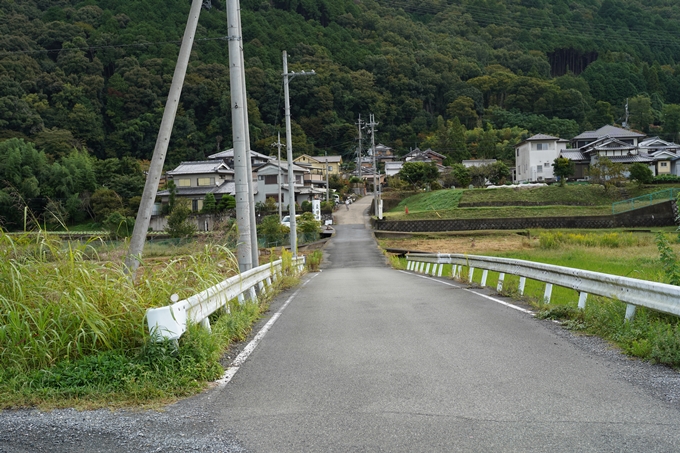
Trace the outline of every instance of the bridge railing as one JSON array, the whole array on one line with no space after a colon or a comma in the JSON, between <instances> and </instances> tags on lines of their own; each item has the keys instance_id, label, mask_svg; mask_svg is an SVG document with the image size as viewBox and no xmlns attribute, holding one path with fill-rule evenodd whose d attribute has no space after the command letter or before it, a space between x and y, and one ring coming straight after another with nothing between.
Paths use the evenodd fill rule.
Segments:
<instances>
[{"instance_id":1,"label":"bridge railing","mask_svg":"<svg viewBox=\"0 0 680 453\"><path fill-rule=\"evenodd\" d=\"M645 195L613 203L612 206L612 214L620 213L649 206L658 203L670 200L674 200L680 193L680 189L676 188L671 188L655 192Z\"/></svg>"},{"instance_id":2,"label":"bridge railing","mask_svg":"<svg viewBox=\"0 0 680 453\"><path fill-rule=\"evenodd\" d=\"M146 316L149 331L152 336L159 339L178 340L186 330L188 323L197 323L210 330L209 316L222 308L228 308L229 300L238 299L241 303L247 299L256 300L258 292L263 295L274 282L282 277L282 259L258 267L229 278L199 293L180 301L176 295L171 297L172 305L147 310ZM296 273L301 272L305 262L304 256L293 259L292 267Z\"/></svg>"},{"instance_id":3,"label":"bridge railing","mask_svg":"<svg viewBox=\"0 0 680 453\"><path fill-rule=\"evenodd\" d=\"M436 276L442 276L443 264L452 264L452 277L460 278L463 267L468 267L467 279L471 284L475 269L482 269L481 286L486 286L488 271L499 272L497 291L501 292L506 274L519 276L519 293L523 294L527 278L545 283L545 289L543 299L546 304L550 302L553 284L580 292L578 307L584 309L588 294L592 294L615 299L627 303L626 317L627 321L633 318L637 306L642 306L662 312L680 316L680 287L672 285L578 269L521 260L504 258L459 254L441 254L411 253L407 255L408 262L407 269Z\"/></svg>"}]
</instances>

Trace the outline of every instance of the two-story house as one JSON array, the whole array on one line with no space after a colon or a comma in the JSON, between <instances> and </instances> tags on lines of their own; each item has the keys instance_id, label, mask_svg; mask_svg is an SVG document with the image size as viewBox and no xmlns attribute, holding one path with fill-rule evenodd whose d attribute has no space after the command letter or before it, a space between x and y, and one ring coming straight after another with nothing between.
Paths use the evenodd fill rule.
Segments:
<instances>
[{"instance_id":1,"label":"two-story house","mask_svg":"<svg viewBox=\"0 0 680 453\"><path fill-rule=\"evenodd\" d=\"M256 203L260 202L264 203L267 198L272 198L279 203L279 182L281 187L281 203L283 207L287 208L291 200L288 181L288 166L287 162L279 162L276 160L271 160L266 163L258 166L254 170L257 175L256 193L254 198ZM296 203L300 204L305 201L310 201L316 197L322 198L327 190L315 188L311 186L305 186L305 175L311 171L297 165L293 165L293 171L295 180L293 189Z\"/></svg>"},{"instance_id":2,"label":"two-story house","mask_svg":"<svg viewBox=\"0 0 680 453\"><path fill-rule=\"evenodd\" d=\"M343 163L342 156L311 156L304 154L294 159L294 163L300 167L309 170L305 175L305 185L315 187L321 187L325 188L326 184L326 179L331 175L340 175L340 167Z\"/></svg>"},{"instance_id":3,"label":"two-story house","mask_svg":"<svg viewBox=\"0 0 680 453\"><path fill-rule=\"evenodd\" d=\"M192 211L200 211L203 207L203 200L208 193L213 193L218 202L223 194L235 194L234 177L234 170L222 161L209 161L183 162L173 170L166 172L167 179L175 184L176 189L175 193L177 198L184 198L190 200ZM170 190L163 190L158 192L162 204L169 203Z\"/></svg>"},{"instance_id":4,"label":"two-story house","mask_svg":"<svg viewBox=\"0 0 680 453\"><path fill-rule=\"evenodd\" d=\"M519 143L515 148L515 177L514 182L519 183L527 182L550 181L554 180L555 176L553 170L553 162L559 156L561 151L567 148L568 141L560 138L542 134L537 134Z\"/></svg>"}]
</instances>

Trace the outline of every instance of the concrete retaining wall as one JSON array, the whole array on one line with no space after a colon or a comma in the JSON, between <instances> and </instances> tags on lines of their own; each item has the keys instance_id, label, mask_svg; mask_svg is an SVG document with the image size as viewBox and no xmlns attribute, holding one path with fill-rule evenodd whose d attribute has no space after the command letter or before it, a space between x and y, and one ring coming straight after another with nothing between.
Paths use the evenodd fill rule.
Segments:
<instances>
[{"instance_id":1,"label":"concrete retaining wall","mask_svg":"<svg viewBox=\"0 0 680 453\"><path fill-rule=\"evenodd\" d=\"M549 229L565 228L574 229L588 229L650 227L670 226L675 225L675 202L668 201L651 206L615 215L605 216L525 218L467 219L395 221L373 220L373 226L376 230L385 231L414 232L429 232L479 230Z\"/></svg>"}]
</instances>

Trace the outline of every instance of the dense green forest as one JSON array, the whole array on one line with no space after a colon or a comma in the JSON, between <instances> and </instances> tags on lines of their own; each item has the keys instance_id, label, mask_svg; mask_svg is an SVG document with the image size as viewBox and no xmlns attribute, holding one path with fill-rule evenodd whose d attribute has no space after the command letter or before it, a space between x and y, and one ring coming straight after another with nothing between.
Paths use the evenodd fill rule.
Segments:
<instances>
[{"instance_id":1,"label":"dense green forest","mask_svg":"<svg viewBox=\"0 0 680 453\"><path fill-rule=\"evenodd\" d=\"M241 0L252 147L267 154L283 119L281 51L288 50L290 70L315 69L317 77L296 78L290 83L295 153L352 155L356 149L356 118L373 113L379 123L377 139L403 153L416 146L431 147L456 162L471 157L502 159L512 165L514 145L534 132L569 138L585 130L623 121L626 99L629 105L629 123L638 130L676 140L680 127L680 8L671 0ZM89 212L75 201L103 186L118 193L126 204L138 194L143 166L129 164L151 158L191 1L187 0L0 0L0 142L0 211L5 221L18 222L6 213L18 198L50 200L76 216ZM197 160L230 146L231 131L225 1L205 0L166 163L168 168L186 160ZM41 170L32 169L29 159L40 163Z\"/></svg>"}]
</instances>

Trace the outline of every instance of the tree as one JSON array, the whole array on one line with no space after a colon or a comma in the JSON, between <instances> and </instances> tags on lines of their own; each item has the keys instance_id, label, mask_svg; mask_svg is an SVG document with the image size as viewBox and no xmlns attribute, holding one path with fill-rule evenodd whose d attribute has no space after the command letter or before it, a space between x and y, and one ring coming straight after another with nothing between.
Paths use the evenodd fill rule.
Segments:
<instances>
[{"instance_id":1,"label":"tree","mask_svg":"<svg viewBox=\"0 0 680 453\"><path fill-rule=\"evenodd\" d=\"M587 115L586 119L590 124L590 128L597 129L603 126L613 124L614 122L614 118L611 112L611 104L607 102L603 101L597 101L595 105Z\"/></svg>"},{"instance_id":2,"label":"tree","mask_svg":"<svg viewBox=\"0 0 680 453\"><path fill-rule=\"evenodd\" d=\"M649 133L650 126L654 120L654 115L652 109L651 99L647 96L639 95L629 99L629 104L630 120L631 126L646 133Z\"/></svg>"},{"instance_id":3,"label":"tree","mask_svg":"<svg viewBox=\"0 0 680 453\"><path fill-rule=\"evenodd\" d=\"M411 184L415 188L421 188L435 181L439 178L439 172L435 164L423 162L405 162L398 174L401 179L406 181Z\"/></svg>"},{"instance_id":4,"label":"tree","mask_svg":"<svg viewBox=\"0 0 680 453\"><path fill-rule=\"evenodd\" d=\"M652 170L646 165L639 162L634 163L628 168L629 172L629 180L636 182L640 186L651 183L654 177Z\"/></svg>"},{"instance_id":5,"label":"tree","mask_svg":"<svg viewBox=\"0 0 680 453\"><path fill-rule=\"evenodd\" d=\"M680 133L680 104L666 104L663 108L661 115L662 127L664 138L673 141L677 141Z\"/></svg>"},{"instance_id":6,"label":"tree","mask_svg":"<svg viewBox=\"0 0 680 453\"><path fill-rule=\"evenodd\" d=\"M223 211L235 209L236 205L236 201L235 197L229 194L226 194L221 197L217 209L219 212L223 212Z\"/></svg>"},{"instance_id":7,"label":"tree","mask_svg":"<svg viewBox=\"0 0 680 453\"><path fill-rule=\"evenodd\" d=\"M193 236L196 232L196 226L190 219L191 209L187 200L183 199L178 199L168 218L168 224L165 230L172 238L183 238Z\"/></svg>"},{"instance_id":8,"label":"tree","mask_svg":"<svg viewBox=\"0 0 680 453\"><path fill-rule=\"evenodd\" d=\"M455 186L463 188L467 188L470 184L472 179L468 168L461 164L455 164L451 166L451 175L453 175L454 181Z\"/></svg>"},{"instance_id":9,"label":"tree","mask_svg":"<svg viewBox=\"0 0 680 453\"><path fill-rule=\"evenodd\" d=\"M216 212L217 208L216 201L215 197L213 193L207 193L204 198L203 206L201 212L204 213L212 214L212 213Z\"/></svg>"},{"instance_id":10,"label":"tree","mask_svg":"<svg viewBox=\"0 0 680 453\"><path fill-rule=\"evenodd\" d=\"M447 112L450 118L458 118L461 124L465 125L468 128L473 128L476 126L478 117L475 108L474 100L466 96L461 96L448 105Z\"/></svg>"},{"instance_id":11,"label":"tree","mask_svg":"<svg viewBox=\"0 0 680 453\"><path fill-rule=\"evenodd\" d=\"M624 165L619 162L614 162L604 157L600 157L596 163L589 168L588 174L591 178L592 182L596 184L602 184L607 192L610 187L619 183L624 180L623 174L625 169Z\"/></svg>"},{"instance_id":12,"label":"tree","mask_svg":"<svg viewBox=\"0 0 680 453\"><path fill-rule=\"evenodd\" d=\"M561 158L559 157L554 160L553 165L553 172L555 176L559 179L560 186L564 186L567 179L572 176L575 172L575 166L574 162L566 158Z\"/></svg>"},{"instance_id":13,"label":"tree","mask_svg":"<svg viewBox=\"0 0 680 453\"><path fill-rule=\"evenodd\" d=\"M90 199L90 205L96 221L103 222L111 213L124 211L124 208L122 200L116 192L110 189L100 188L93 193Z\"/></svg>"},{"instance_id":14,"label":"tree","mask_svg":"<svg viewBox=\"0 0 680 453\"><path fill-rule=\"evenodd\" d=\"M505 183L507 179L511 177L511 172L507 165L501 161L498 161L490 165L489 174L488 178L491 183L495 185L499 185Z\"/></svg>"}]
</instances>

